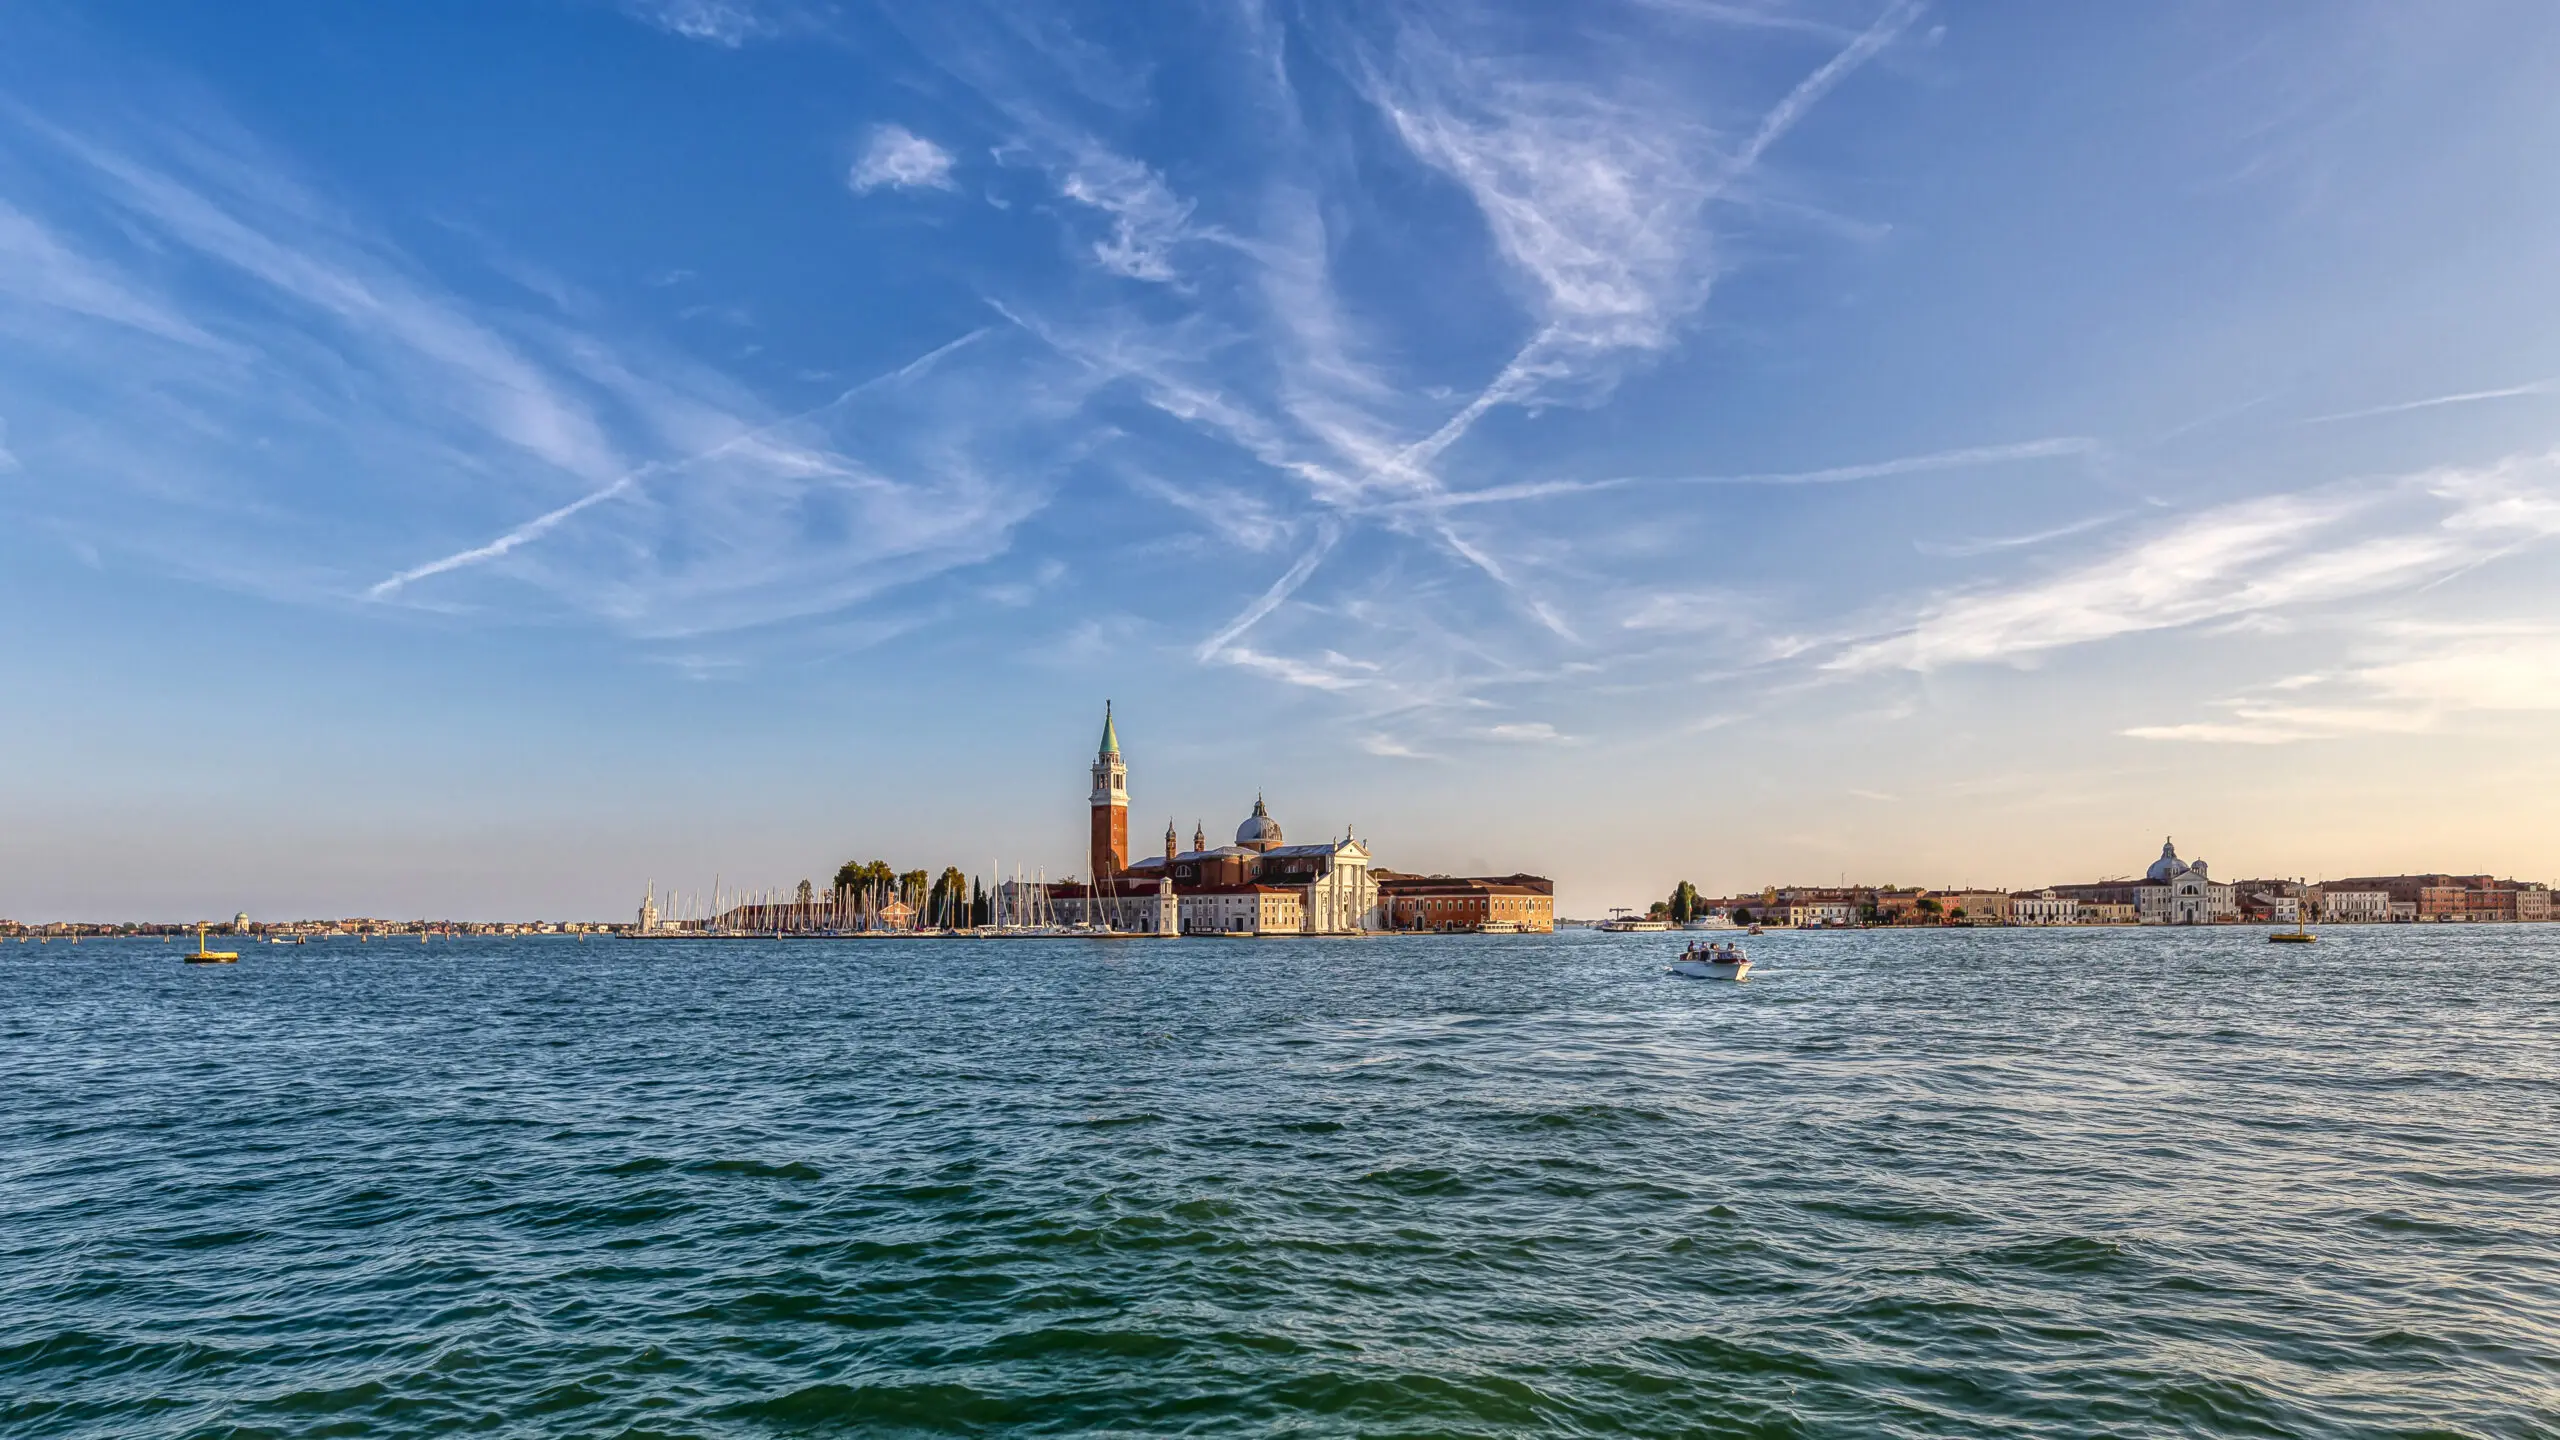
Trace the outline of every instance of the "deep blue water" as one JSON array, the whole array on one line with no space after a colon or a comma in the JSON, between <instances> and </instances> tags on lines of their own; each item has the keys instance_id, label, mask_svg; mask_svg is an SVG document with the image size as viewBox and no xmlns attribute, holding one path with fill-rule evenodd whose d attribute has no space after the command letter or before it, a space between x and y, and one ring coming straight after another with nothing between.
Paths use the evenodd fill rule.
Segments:
<instances>
[{"instance_id":1,"label":"deep blue water","mask_svg":"<svg viewBox=\"0 0 2560 1440\"><path fill-rule=\"evenodd\" d=\"M1779 935L1752 942L1761 970L1742 986L1665 979L1676 937L1586 935L1310 942L577 943L539 940L248 948L237 968L186 968L161 944L0 945L0 1435L39 1436L1162 1434L1972 1436L2560 1436L2560 927L2332 929L2316 947L2269 947L2260 931Z\"/></svg>"}]
</instances>

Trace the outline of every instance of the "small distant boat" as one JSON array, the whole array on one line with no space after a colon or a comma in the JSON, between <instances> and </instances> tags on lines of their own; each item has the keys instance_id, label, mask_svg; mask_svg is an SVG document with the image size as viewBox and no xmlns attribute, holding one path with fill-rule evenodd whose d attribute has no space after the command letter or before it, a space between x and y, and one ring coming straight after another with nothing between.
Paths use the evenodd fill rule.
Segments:
<instances>
[{"instance_id":1,"label":"small distant boat","mask_svg":"<svg viewBox=\"0 0 2560 1440\"><path fill-rule=\"evenodd\" d=\"M183 963L196 964L227 964L236 963L240 956L235 952L215 952L207 948L205 936L208 926L199 926L199 945L196 951L182 955Z\"/></svg>"},{"instance_id":2,"label":"small distant boat","mask_svg":"<svg viewBox=\"0 0 2560 1440\"><path fill-rule=\"evenodd\" d=\"M1741 980L1748 974L1751 962L1740 947L1730 942L1718 943L1692 943L1675 962L1666 968L1666 973L1686 978L1729 980Z\"/></svg>"},{"instance_id":3,"label":"small distant boat","mask_svg":"<svg viewBox=\"0 0 2560 1440\"><path fill-rule=\"evenodd\" d=\"M1742 928L1727 916L1718 914L1703 914L1693 918L1680 928L1692 931L1728 930L1738 930Z\"/></svg>"}]
</instances>

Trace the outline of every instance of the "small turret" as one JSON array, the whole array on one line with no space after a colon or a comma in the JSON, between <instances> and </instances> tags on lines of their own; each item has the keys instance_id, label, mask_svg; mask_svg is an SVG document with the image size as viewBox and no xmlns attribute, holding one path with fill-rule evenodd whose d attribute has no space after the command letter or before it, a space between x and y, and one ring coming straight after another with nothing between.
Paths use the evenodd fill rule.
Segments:
<instances>
[{"instance_id":1,"label":"small turret","mask_svg":"<svg viewBox=\"0 0 2560 1440\"><path fill-rule=\"evenodd\" d=\"M1174 823L1169 817L1167 829L1164 836L1164 845L1165 857L1169 862L1176 856L1178 848L1177 830Z\"/></svg>"}]
</instances>

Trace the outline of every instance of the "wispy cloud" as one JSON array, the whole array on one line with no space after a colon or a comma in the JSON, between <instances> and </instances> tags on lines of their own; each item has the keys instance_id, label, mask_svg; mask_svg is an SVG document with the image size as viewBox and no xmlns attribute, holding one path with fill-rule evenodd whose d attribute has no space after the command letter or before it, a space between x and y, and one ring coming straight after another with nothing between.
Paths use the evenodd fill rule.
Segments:
<instances>
[{"instance_id":1,"label":"wispy cloud","mask_svg":"<svg viewBox=\"0 0 2560 1440\"><path fill-rule=\"evenodd\" d=\"M1905 475L1975 468L1991 465L2086 456L2101 450L2099 442L2086 437L2056 437L2030 441L1954 449L1873 462L1804 471L1666 477L1658 483L1728 486L1783 486L1839 484Z\"/></svg>"},{"instance_id":2,"label":"wispy cloud","mask_svg":"<svg viewBox=\"0 0 2560 1440\"><path fill-rule=\"evenodd\" d=\"M142 292L135 284L104 265L74 252L56 234L23 212L0 201L0 297L98 319L178 343L209 349L222 348L219 342L177 311L171 302Z\"/></svg>"},{"instance_id":3,"label":"wispy cloud","mask_svg":"<svg viewBox=\"0 0 2560 1440\"><path fill-rule=\"evenodd\" d=\"M1851 644L1827 664L1833 670L1930 669L1957 664L2023 660L2049 650L2143 632L2243 618L2404 589L2448 577L2512 549L2560 536L2560 453L2517 457L2481 469L2432 471L2388 484L2340 486L2225 505L2207 510L2095 562L2014 588L1959 593L1929 605L1915 625L1885 637Z\"/></svg>"},{"instance_id":4,"label":"wispy cloud","mask_svg":"<svg viewBox=\"0 0 2560 1440\"><path fill-rule=\"evenodd\" d=\"M2003 464L2088 456L2103 450L2097 441L2083 437L2060 437L1957 449L1851 465L1801 471L1653 476L1622 476L1588 480L1558 479L1443 492L1387 502L1387 509L1442 510L1490 504L1504 504L1644 486L1780 487L1842 484L1914 474L1963 470Z\"/></svg>"},{"instance_id":5,"label":"wispy cloud","mask_svg":"<svg viewBox=\"0 0 2560 1440\"><path fill-rule=\"evenodd\" d=\"M1078 136L1045 147L1054 153L1046 163L1061 198L1105 216L1110 225L1109 234L1090 243L1089 252L1101 269L1134 280L1168 285L1178 279L1174 253L1178 245L1202 237L1191 224L1196 205L1176 195L1163 176L1145 163L1109 149L1090 137Z\"/></svg>"},{"instance_id":6,"label":"wispy cloud","mask_svg":"<svg viewBox=\"0 0 2560 1440\"><path fill-rule=\"evenodd\" d=\"M623 12L642 22L673 35L726 48L737 48L751 41L773 37L785 29L783 13L770 4L757 3L753 0L623 0Z\"/></svg>"},{"instance_id":7,"label":"wispy cloud","mask_svg":"<svg viewBox=\"0 0 2560 1440\"><path fill-rule=\"evenodd\" d=\"M1607 355L1664 348L1717 269L1703 209L1735 186L1814 105L1903 31L1913 12L1900 4L1858 33L1761 116L1738 152L1723 153L1668 69L1649 80L1614 71L1607 83L1503 58L1415 19L1399 30L1391 56L1364 61L1357 83L1414 156L1458 182L1483 217L1495 252L1521 280L1532 336L1471 399L1416 430L1413 386L1389 378L1344 314L1331 276L1325 224L1310 181L1273 185L1256 234L1206 222L1150 168L1091 144L1050 135L1032 146L1067 158L1048 162L1063 197L1113 217L1114 233L1092 249L1104 269L1132 278L1179 284L1178 247L1204 240L1250 265L1266 308L1247 325L1282 342L1264 357L1280 383L1258 401L1228 382L1178 377L1164 359L1134 360L1125 334L1108 342L1108 364L1143 380L1145 397L1163 413L1235 444L1258 461L1302 483L1323 514L1417 538L1491 584L1511 613L1564 644L1583 643L1565 609L1517 559L1557 547L1461 531L1444 512L1489 496L1442 504L1440 469L1451 449L1492 409L1595 396L1608 385ZM1196 653L1209 660L1272 616L1311 579L1333 547L1316 544ZM1914 460L1872 474L2063 453L2070 445ZM1300 113L1275 47L1266 58L1275 111L1293 128ZM1806 484L1856 475L1785 477Z\"/></svg>"},{"instance_id":8,"label":"wispy cloud","mask_svg":"<svg viewBox=\"0 0 2560 1440\"><path fill-rule=\"evenodd\" d=\"M114 150L61 134L63 145L96 169L117 201L166 236L269 287L273 293L345 326L357 341L392 353L491 433L572 474L597 479L625 467L595 416L504 338L409 279L397 262L350 247L331 247L307 229L297 241L243 218L247 205L266 204L283 224L322 219L317 206L268 177L233 171L230 201Z\"/></svg>"},{"instance_id":9,"label":"wispy cloud","mask_svg":"<svg viewBox=\"0 0 2560 1440\"><path fill-rule=\"evenodd\" d=\"M1790 5L1734 3L1730 0L1634 0L1638 6L1682 19L1748 30L1782 31L1820 38L1836 44L1856 39L1857 31L1808 16Z\"/></svg>"},{"instance_id":10,"label":"wispy cloud","mask_svg":"<svg viewBox=\"0 0 2560 1440\"><path fill-rule=\"evenodd\" d=\"M1330 651L1313 658L1295 658L1266 653L1244 646L1228 646L1211 657L1220 662L1254 671L1292 685L1332 692L1343 692L1365 688L1375 683L1377 666Z\"/></svg>"},{"instance_id":11,"label":"wispy cloud","mask_svg":"<svg viewBox=\"0 0 2560 1440\"><path fill-rule=\"evenodd\" d=\"M2268 745L2441 731L2465 717L2488 713L2560 713L2560 630L2544 624L2489 623L2458 625L2406 625L2386 628L2381 645L2369 645L2367 659L2335 672L2294 677L2215 704L2219 719L2132 727L2122 732L2133 738L2194 743Z\"/></svg>"},{"instance_id":12,"label":"wispy cloud","mask_svg":"<svg viewBox=\"0 0 2560 1440\"><path fill-rule=\"evenodd\" d=\"M369 599L384 600L410 584L505 556L521 546L539 539L579 513L631 492L640 477L632 474L539 516L489 542L404 570L373 585L366 593Z\"/></svg>"},{"instance_id":13,"label":"wispy cloud","mask_svg":"<svg viewBox=\"0 0 2560 1440\"><path fill-rule=\"evenodd\" d=\"M947 150L899 125L885 124L874 129L848 176L848 184L858 194L882 188L955 188L951 175L955 159Z\"/></svg>"},{"instance_id":14,"label":"wispy cloud","mask_svg":"<svg viewBox=\"0 0 2560 1440\"><path fill-rule=\"evenodd\" d=\"M1374 756L1386 758L1427 759L1433 757L1413 747L1407 740L1382 732L1371 732L1361 736L1358 743L1363 751Z\"/></svg>"},{"instance_id":15,"label":"wispy cloud","mask_svg":"<svg viewBox=\"0 0 2560 1440\"><path fill-rule=\"evenodd\" d=\"M19 117L86 187L56 209L107 208L165 272L188 266L184 301L159 299L101 258L96 234L77 245L13 194L0 245L40 263L1 269L0 296L82 318L99 338L119 330L182 343L147 352L98 340L55 369L55 383L88 391L81 403L145 406L159 414L63 453L108 483L84 491L92 511L121 507L113 543L170 550L260 593L367 598L438 610L564 610L646 638L730 631L825 614L1002 552L1020 521L1046 503L1058 467L1082 462L1081 380L1036 351L961 380L937 368L987 334L970 335L814 408L777 419L746 385L641 336L532 320L473 303L288 177L286 167L218 124L185 138L137 127L109 142ZM286 549L304 536L327 536L327 559ZM341 455L363 482L331 484ZM346 571L393 559L359 580Z\"/></svg>"},{"instance_id":16,"label":"wispy cloud","mask_svg":"<svg viewBox=\"0 0 2560 1440\"><path fill-rule=\"evenodd\" d=\"M2061 525L2019 535L2000 536L1960 542L1913 541L1915 552L1938 558L1967 558L2009 550L2034 547L2089 532L2124 521L2133 512L2111 511Z\"/></svg>"},{"instance_id":17,"label":"wispy cloud","mask_svg":"<svg viewBox=\"0 0 2560 1440\"><path fill-rule=\"evenodd\" d=\"M1226 658L1231 644L1293 595L1313 572L1340 538L1340 526L1328 521L1319 526L1315 540L1293 565L1268 587L1263 594L1198 647L1195 656L1203 661Z\"/></svg>"},{"instance_id":18,"label":"wispy cloud","mask_svg":"<svg viewBox=\"0 0 2560 1440\"><path fill-rule=\"evenodd\" d=\"M2307 425L2335 423L2494 400L2560 394L2560 379L2545 379L2507 387L2449 394L2309 417L2297 423Z\"/></svg>"},{"instance_id":19,"label":"wispy cloud","mask_svg":"<svg viewBox=\"0 0 2560 1440\"><path fill-rule=\"evenodd\" d=\"M1795 127L1807 113L1850 75L1896 40L1923 11L1919 0L1893 0L1872 24L1849 40L1837 54L1803 80L1766 115L1734 162L1735 171L1745 171L1758 164L1767 149Z\"/></svg>"},{"instance_id":20,"label":"wispy cloud","mask_svg":"<svg viewBox=\"0 0 2560 1440\"><path fill-rule=\"evenodd\" d=\"M1490 383L1403 456L1406 464L1429 465L1496 407L1523 404L1591 383L1590 362L1613 351L1655 351L1669 342L1674 324L1704 298L1716 261L1701 222L1706 205L1744 181L1773 147L1848 76L1900 36L1920 10L1911 0L1899 0L1764 113L1745 143L1731 155L1715 156L1703 126L1688 120L1669 94L1645 94L1622 74L1606 89L1521 75L1409 32L1397 83L1372 81L1372 96L1416 155L1449 175L1471 194L1502 255L1531 285L1540 327Z\"/></svg>"}]
</instances>

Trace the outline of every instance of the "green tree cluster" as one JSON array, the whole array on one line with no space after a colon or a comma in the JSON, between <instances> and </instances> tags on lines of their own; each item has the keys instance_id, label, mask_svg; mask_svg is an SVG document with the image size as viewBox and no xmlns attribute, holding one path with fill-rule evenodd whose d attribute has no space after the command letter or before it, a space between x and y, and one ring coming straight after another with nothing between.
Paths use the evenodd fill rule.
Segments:
<instances>
[{"instance_id":1,"label":"green tree cluster","mask_svg":"<svg viewBox=\"0 0 2560 1440\"><path fill-rule=\"evenodd\" d=\"M839 891L849 890L864 891L875 885L887 889L896 886L897 873L884 861L876 860L861 863L848 861L838 868L832 888Z\"/></svg>"},{"instance_id":2,"label":"green tree cluster","mask_svg":"<svg viewBox=\"0 0 2560 1440\"><path fill-rule=\"evenodd\" d=\"M954 927L968 923L969 879L956 867L946 867L940 875L932 880L924 908L927 923L943 927Z\"/></svg>"},{"instance_id":3,"label":"green tree cluster","mask_svg":"<svg viewBox=\"0 0 2560 1440\"><path fill-rule=\"evenodd\" d=\"M1706 913L1703 897L1691 882L1684 880L1677 885L1667 901L1661 908L1671 921L1684 925Z\"/></svg>"},{"instance_id":4,"label":"green tree cluster","mask_svg":"<svg viewBox=\"0 0 2560 1440\"><path fill-rule=\"evenodd\" d=\"M898 899L918 912L918 923L935 926L977 926L992 923L994 904L980 877L964 874L957 866L947 866L937 875L923 869L900 871L878 859L865 862L846 861L834 875L833 890Z\"/></svg>"}]
</instances>

